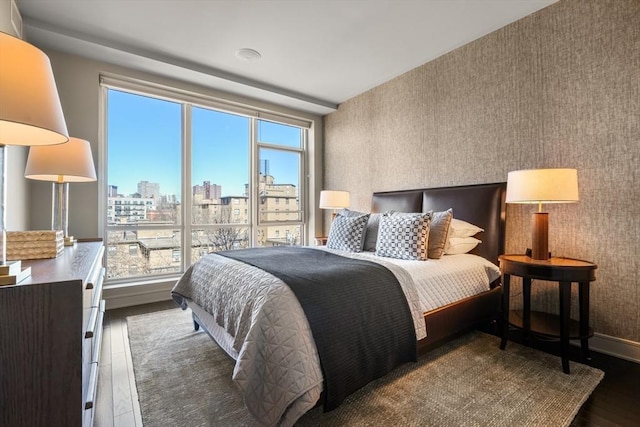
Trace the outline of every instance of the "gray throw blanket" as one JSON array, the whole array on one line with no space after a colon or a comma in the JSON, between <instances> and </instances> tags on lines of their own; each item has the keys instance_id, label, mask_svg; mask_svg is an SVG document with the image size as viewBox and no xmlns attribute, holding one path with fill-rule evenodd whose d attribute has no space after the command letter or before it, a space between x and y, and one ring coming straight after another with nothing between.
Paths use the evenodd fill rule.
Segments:
<instances>
[{"instance_id":1,"label":"gray throw blanket","mask_svg":"<svg viewBox=\"0 0 640 427\"><path fill-rule=\"evenodd\" d=\"M274 247L270 248L258 248L221 252L217 254L257 267L277 277L288 285L299 301L305 313L315 341L324 377L324 410L328 411L336 408L349 395L371 381L384 375L395 367L403 363L417 360L417 342L411 313L402 289L394 275L387 268L372 262L343 257L328 252L298 247Z\"/></svg>"}]
</instances>

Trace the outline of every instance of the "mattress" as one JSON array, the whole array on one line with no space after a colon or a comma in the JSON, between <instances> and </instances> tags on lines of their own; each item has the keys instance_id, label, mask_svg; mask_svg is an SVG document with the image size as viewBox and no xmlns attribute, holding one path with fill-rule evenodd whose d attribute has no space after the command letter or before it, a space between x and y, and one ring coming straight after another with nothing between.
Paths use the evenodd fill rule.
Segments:
<instances>
[{"instance_id":1,"label":"mattress","mask_svg":"<svg viewBox=\"0 0 640 427\"><path fill-rule=\"evenodd\" d=\"M325 249L349 257L365 259L380 263L393 271L394 266L402 268L411 276L419 298L420 310L424 313L489 290L491 283L500 277L500 270L496 265L481 257L471 254L446 255L438 259L431 259L424 261L417 261L378 257L372 252L347 253Z\"/></svg>"}]
</instances>

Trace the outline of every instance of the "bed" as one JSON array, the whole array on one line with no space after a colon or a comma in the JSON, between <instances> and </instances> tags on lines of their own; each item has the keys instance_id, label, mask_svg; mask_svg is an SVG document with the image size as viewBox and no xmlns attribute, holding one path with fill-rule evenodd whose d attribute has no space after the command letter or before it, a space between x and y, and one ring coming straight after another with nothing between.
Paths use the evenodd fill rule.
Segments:
<instances>
[{"instance_id":1,"label":"bed","mask_svg":"<svg viewBox=\"0 0 640 427\"><path fill-rule=\"evenodd\" d=\"M324 399L325 410L335 407L327 403L328 390L336 390L328 373L329 359L325 347L337 347L322 344L314 314L310 315L308 306L315 297L309 299L281 280L277 273L268 273L268 262L257 269L253 259L234 259L219 255L212 255L203 258L186 272L172 292L173 299L184 309L191 308L196 329L202 327L236 362L233 378L244 394L245 402L250 413L265 425L293 425L297 419ZM299 253L313 251L307 256L331 258L339 254L348 263L378 263L393 273L408 303L404 323L411 323L413 347L391 355L381 363L393 366L407 361L403 354L415 351L421 353L481 323L499 319L500 302L499 274L493 271L490 282L486 277L486 288L426 310L421 298L422 291L414 289L417 279L399 262L377 259L370 253L352 254L320 248L301 248ZM505 183L373 193L371 212L420 212L453 210L455 218L477 225L483 229L476 237L482 241L467 257L484 262L494 269L500 255L504 250L505 216ZM387 309L389 313L380 311L384 324L396 325L396 320L388 316L401 316L397 309ZM324 318L323 330L332 329L332 317ZM357 357L346 358L343 353L338 360L348 364ZM453 255L442 262L451 265L458 255ZM385 310L385 304L372 303L376 310ZM340 327L340 334L348 336L350 328ZM381 347L377 339L370 339L371 347ZM296 259L285 250L280 258ZM315 258L308 258L306 266L315 264ZM330 343L335 337L323 338ZM371 378L382 375L376 371ZM328 315L339 317L339 312ZM322 275L323 268L315 272ZM353 264L356 271L360 264Z\"/></svg>"}]
</instances>

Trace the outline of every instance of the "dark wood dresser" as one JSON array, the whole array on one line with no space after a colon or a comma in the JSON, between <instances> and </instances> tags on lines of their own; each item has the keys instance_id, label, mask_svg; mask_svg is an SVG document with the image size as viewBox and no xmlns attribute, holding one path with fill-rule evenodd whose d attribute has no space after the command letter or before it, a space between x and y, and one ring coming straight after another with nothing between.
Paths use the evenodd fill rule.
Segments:
<instances>
[{"instance_id":1,"label":"dark wood dresser","mask_svg":"<svg viewBox=\"0 0 640 427\"><path fill-rule=\"evenodd\" d=\"M0 287L0 426L58 427L91 426L93 421L104 308L102 289L104 277L103 259L104 247L101 241L77 243L64 249L64 253L53 259L23 261L23 266L31 266L31 276L17 285Z\"/></svg>"}]
</instances>

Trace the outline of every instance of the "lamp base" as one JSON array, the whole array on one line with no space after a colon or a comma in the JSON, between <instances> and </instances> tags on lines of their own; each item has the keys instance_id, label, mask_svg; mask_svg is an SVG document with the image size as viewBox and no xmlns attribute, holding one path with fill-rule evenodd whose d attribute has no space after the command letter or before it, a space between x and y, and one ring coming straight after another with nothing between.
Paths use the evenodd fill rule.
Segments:
<instances>
[{"instance_id":1,"label":"lamp base","mask_svg":"<svg viewBox=\"0 0 640 427\"><path fill-rule=\"evenodd\" d=\"M22 270L21 261L9 261L5 264L0 266L0 286L5 285L14 285L20 282L31 275L31 267L28 267Z\"/></svg>"},{"instance_id":2,"label":"lamp base","mask_svg":"<svg viewBox=\"0 0 640 427\"><path fill-rule=\"evenodd\" d=\"M550 256L548 248L548 213L540 212L532 213L532 239L531 258L538 260L548 260Z\"/></svg>"},{"instance_id":3,"label":"lamp base","mask_svg":"<svg viewBox=\"0 0 640 427\"><path fill-rule=\"evenodd\" d=\"M525 256L532 258L532 249L530 248L526 248L525 252ZM549 253L549 258L553 257L552 256L552 254L550 251Z\"/></svg>"},{"instance_id":4,"label":"lamp base","mask_svg":"<svg viewBox=\"0 0 640 427\"><path fill-rule=\"evenodd\" d=\"M64 246L73 246L78 241L72 236L68 236L64 238Z\"/></svg>"}]
</instances>

